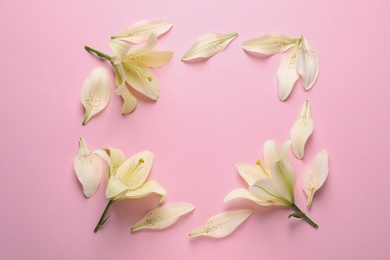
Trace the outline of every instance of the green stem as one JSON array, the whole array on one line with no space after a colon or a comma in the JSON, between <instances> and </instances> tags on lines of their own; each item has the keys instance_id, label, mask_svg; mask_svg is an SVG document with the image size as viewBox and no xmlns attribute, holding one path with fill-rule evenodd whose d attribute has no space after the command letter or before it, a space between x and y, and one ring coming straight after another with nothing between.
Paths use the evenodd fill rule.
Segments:
<instances>
[{"instance_id":1,"label":"green stem","mask_svg":"<svg viewBox=\"0 0 390 260\"><path fill-rule=\"evenodd\" d=\"M111 56L108 55L99 51L88 46L84 46L85 49L89 51L94 53L100 57L104 58L110 61L111 61Z\"/></svg>"},{"instance_id":2,"label":"green stem","mask_svg":"<svg viewBox=\"0 0 390 260\"><path fill-rule=\"evenodd\" d=\"M94 234L95 233L103 226L110 216L106 217L108 218L105 217L109 209L112 205L115 202L111 200L110 199L101 217L94 230Z\"/></svg>"},{"instance_id":3,"label":"green stem","mask_svg":"<svg viewBox=\"0 0 390 260\"><path fill-rule=\"evenodd\" d=\"M303 219L313 227L316 228L320 227L319 226L302 212L298 207L297 205L293 204L290 205L294 208L294 210L297 212L302 213L303 217L302 215L302 219Z\"/></svg>"}]
</instances>

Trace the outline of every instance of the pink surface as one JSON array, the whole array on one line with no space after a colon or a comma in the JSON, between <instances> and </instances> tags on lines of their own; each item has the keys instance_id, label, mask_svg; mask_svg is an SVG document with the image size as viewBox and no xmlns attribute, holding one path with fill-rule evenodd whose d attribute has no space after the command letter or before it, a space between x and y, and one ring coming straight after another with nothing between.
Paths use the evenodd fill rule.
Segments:
<instances>
[{"instance_id":1,"label":"pink surface","mask_svg":"<svg viewBox=\"0 0 390 260\"><path fill-rule=\"evenodd\" d=\"M0 10L0 27L2 58L0 74L2 89L0 107L2 152L0 162L2 169L1 192L0 259L299 259L383 259L390 254L388 236L390 229L387 212L390 176L387 169L390 126L388 109L390 54L389 41L390 1L384 0L360 1L272 1L226 1L208 0L174 1L23 1L4 1ZM114 95L108 107L85 126L81 125L84 111L79 99L82 84L94 67L103 66L113 75L109 63L99 59L82 49L85 44L110 54L108 37L137 21L145 19L164 19L176 22L173 29L159 40L157 49L175 51L172 60L164 67L155 71L161 87L161 97L156 103L140 98L135 112L126 116L120 115L121 99ZM297 203L303 210L306 198L300 186L303 167L325 146L329 151L330 171L328 180L316 196L308 215L321 226L317 231L301 220L286 218L292 211L286 208L261 207L247 201L237 201L224 205L223 198L232 189L245 186L234 166L240 162L252 163L262 157L262 145L269 138L280 144L289 137L290 128L305 98L311 101L315 130L307 145L304 161L292 160L299 177L295 190ZM77 150L79 136L94 148L109 146L122 149L128 157L146 148L156 155L151 177L159 181L168 191L166 202L184 201L196 205L197 209L166 230L130 233L129 228L156 204L156 196L116 203L111 210L111 220L96 235L92 232L106 204L104 179L95 197L85 199L73 169L73 157ZM277 99L276 74L281 55L263 59L248 55L241 48L243 41L269 32L278 32L293 36L303 34L319 53L321 60L320 76L312 90L305 92L299 81L290 97L284 104ZM225 210L253 207L255 213L231 235L223 239L189 238L188 232L198 227L210 216ZM179 59L197 37L213 31L227 33L237 31L239 35L224 52L203 63L185 64Z\"/></svg>"}]
</instances>

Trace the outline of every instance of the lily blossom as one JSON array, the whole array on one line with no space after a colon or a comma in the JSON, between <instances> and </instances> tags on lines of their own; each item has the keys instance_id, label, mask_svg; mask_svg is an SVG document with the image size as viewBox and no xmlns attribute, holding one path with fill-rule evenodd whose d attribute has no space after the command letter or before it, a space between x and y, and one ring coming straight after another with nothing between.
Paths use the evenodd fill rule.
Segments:
<instances>
[{"instance_id":1,"label":"lily blossom","mask_svg":"<svg viewBox=\"0 0 390 260\"><path fill-rule=\"evenodd\" d=\"M109 198L109 202L98 223L94 231L97 232L104 224L108 220L105 216L108 210L115 201L129 198L131 199L144 197L152 193L160 195L159 203L162 202L167 192L158 182L154 180L146 181L152 167L154 154L149 151L145 151L138 153L126 160L123 154L120 150L113 148L104 148L94 152L107 162L108 166L107 174L108 182L106 190L106 197Z\"/></svg>"},{"instance_id":2,"label":"lily blossom","mask_svg":"<svg viewBox=\"0 0 390 260\"><path fill-rule=\"evenodd\" d=\"M85 82L82 88L80 97L81 101L85 108L85 115L83 121L83 126L89 121L91 117L103 110L107 105L110 99L111 92L111 88L108 75L105 69L98 67L93 70L88 77Z\"/></svg>"},{"instance_id":3,"label":"lily blossom","mask_svg":"<svg viewBox=\"0 0 390 260\"><path fill-rule=\"evenodd\" d=\"M252 214L253 210L239 210L235 211L228 211L220 213L214 216L209 218L202 226L196 229L189 233L189 237L204 236L208 236L218 238L226 236L233 232L238 226L242 223Z\"/></svg>"},{"instance_id":4,"label":"lily blossom","mask_svg":"<svg viewBox=\"0 0 390 260\"><path fill-rule=\"evenodd\" d=\"M290 134L292 142L292 147L295 155L298 159L302 159L304 155L304 148L307 141L310 136L314 130L314 122L311 117L310 102L306 100L300 111L300 112L295 121L291 129Z\"/></svg>"},{"instance_id":5,"label":"lily blossom","mask_svg":"<svg viewBox=\"0 0 390 260\"><path fill-rule=\"evenodd\" d=\"M171 29L174 23L170 21L160 20L145 20L143 21L137 22L131 25L125 29L121 32L111 37L111 39L120 39L127 42L135 44L146 42L152 33L156 34L157 37L165 33Z\"/></svg>"},{"instance_id":6,"label":"lily blossom","mask_svg":"<svg viewBox=\"0 0 390 260\"><path fill-rule=\"evenodd\" d=\"M309 218L296 206L294 198L294 190L296 179L296 174L290 162L290 159L288 153L291 141L286 141L279 149L273 140L267 140L264 145L264 164L259 159L255 165L245 164L237 164L237 168L239 173L248 184L249 188L247 189L241 188L233 190L225 197L224 202L226 203L234 199L248 199L260 205L265 206L275 205L278 206L291 206L296 211L291 216L303 218L307 222L317 229L318 225Z\"/></svg>"},{"instance_id":7,"label":"lily blossom","mask_svg":"<svg viewBox=\"0 0 390 260\"><path fill-rule=\"evenodd\" d=\"M188 203L173 203L171 204L167 204L157 208L153 209L147 213L145 217L138 222L138 223L131 227L131 231L136 231L142 229L162 229L170 226L176 222L179 217L190 212L196 208L194 206Z\"/></svg>"},{"instance_id":8,"label":"lily blossom","mask_svg":"<svg viewBox=\"0 0 390 260\"><path fill-rule=\"evenodd\" d=\"M197 39L193 45L186 51L182 57L182 60L185 61L191 60L199 58L209 58L224 50L232 40L233 40L239 35L235 33L224 34L220 33L212 33L206 34Z\"/></svg>"},{"instance_id":9,"label":"lily blossom","mask_svg":"<svg viewBox=\"0 0 390 260\"><path fill-rule=\"evenodd\" d=\"M115 55L112 57L85 45L85 49L95 53L99 56L108 59L111 63L115 72L115 80L118 87L115 92L117 95L121 95L124 101L122 108L122 114L127 114L131 112L135 109L137 100L128 88L127 84L132 88L138 92L153 100L157 100L159 96L160 92L158 83L150 68L160 67L166 64L171 58L174 52L170 51L158 51L153 49L157 43L157 38L156 34L152 33L149 38L147 44L143 47L132 50L130 44L120 39L111 39L109 44Z\"/></svg>"},{"instance_id":10,"label":"lily blossom","mask_svg":"<svg viewBox=\"0 0 390 260\"><path fill-rule=\"evenodd\" d=\"M316 156L313 162L312 162L305 168L302 180L302 187L308 198L307 205L308 209L310 209L314 195L317 190L322 187L328 176L329 168L328 153L326 149L322 149Z\"/></svg>"},{"instance_id":11,"label":"lily blossom","mask_svg":"<svg viewBox=\"0 0 390 260\"><path fill-rule=\"evenodd\" d=\"M92 149L87 146L82 138L80 138L79 143L80 147L77 153L74 157L74 169L76 173L78 179L82 185L85 196L89 197L93 196L96 192L99 186L101 178L102 170L102 166L101 159L95 155Z\"/></svg>"}]
</instances>

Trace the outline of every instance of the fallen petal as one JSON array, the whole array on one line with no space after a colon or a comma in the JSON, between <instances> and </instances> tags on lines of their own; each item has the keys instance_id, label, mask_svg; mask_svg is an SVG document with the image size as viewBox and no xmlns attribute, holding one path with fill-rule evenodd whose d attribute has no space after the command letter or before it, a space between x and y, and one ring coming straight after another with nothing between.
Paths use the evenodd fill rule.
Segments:
<instances>
[{"instance_id":1,"label":"fallen petal","mask_svg":"<svg viewBox=\"0 0 390 260\"><path fill-rule=\"evenodd\" d=\"M80 97L81 101L85 108L85 114L83 124L84 125L89 121L91 117L103 110L107 105L110 99L111 92L111 88L108 73L102 67L98 67L93 70L88 77L85 82L82 88Z\"/></svg>"},{"instance_id":2,"label":"fallen petal","mask_svg":"<svg viewBox=\"0 0 390 260\"><path fill-rule=\"evenodd\" d=\"M170 30L173 26L173 22L161 20L144 20L146 21L141 21L133 24L119 33L111 37L113 39L119 38L125 41L136 44L142 43L147 41L152 32L158 36L159 36Z\"/></svg>"},{"instance_id":3,"label":"fallen petal","mask_svg":"<svg viewBox=\"0 0 390 260\"><path fill-rule=\"evenodd\" d=\"M328 153L326 149L324 149L318 153L313 161L305 168L302 180L302 187L308 197L307 206L310 209L315 192L323 185L328 176L329 168Z\"/></svg>"},{"instance_id":4,"label":"fallen petal","mask_svg":"<svg viewBox=\"0 0 390 260\"><path fill-rule=\"evenodd\" d=\"M283 59L282 59L278 69L278 90L279 98L283 101L287 99L290 94L295 83L298 80L299 76L297 68L296 55L297 49L295 46L293 49L289 51Z\"/></svg>"},{"instance_id":5,"label":"fallen petal","mask_svg":"<svg viewBox=\"0 0 390 260\"><path fill-rule=\"evenodd\" d=\"M314 127L314 123L311 117L310 104L307 99L304 104L301 109L301 110L292 127L290 133L292 144L293 151L297 158L302 159L304 155L304 149L306 142L311 134L313 133Z\"/></svg>"},{"instance_id":6,"label":"fallen petal","mask_svg":"<svg viewBox=\"0 0 390 260\"><path fill-rule=\"evenodd\" d=\"M282 34L276 33L270 33L263 36L247 40L243 44L243 49L247 51L259 53L268 55L272 55L284 52L285 51L294 46L298 39L291 38Z\"/></svg>"},{"instance_id":7,"label":"fallen petal","mask_svg":"<svg viewBox=\"0 0 390 260\"><path fill-rule=\"evenodd\" d=\"M228 235L232 232L244 221L252 214L253 210L239 210L235 211L229 211L223 212L212 217L207 220L204 225L200 227L189 233L189 237L201 236L203 235L218 238L223 237Z\"/></svg>"},{"instance_id":8,"label":"fallen petal","mask_svg":"<svg viewBox=\"0 0 390 260\"><path fill-rule=\"evenodd\" d=\"M224 50L230 42L239 35L236 33L225 34L217 33L211 33L202 36L196 40L196 42L192 45L190 49L186 51L182 57L182 61L186 61L198 58L209 58Z\"/></svg>"},{"instance_id":9,"label":"fallen petal","mask_svg":"<svg viewBox=\"0 0 390 260\"><path fill-rule=\"evenodd\" d=\"M147 213L145 217L132 227L131 226L131 231L134 231L142 229L162 229L170 226L176 222L179 217L194 210L196 208L192 205L187 203L173 203L171 204L167 204L163 206L153 209Z\"/></svg>"},{"instance_id":10,"label":"fallen petal","mask_svg":"<svg viewBox=\"0 0 390 260\"><path fill-rule=\"evenodd\" d=\"M78 152L74 158L74 169L76 173L78 179L82 185L85 196L89 197L93 196L96 192L99 186L101 178L102 172L102 166L101 159L93 153L93 151L87 146L82 138L80 138L79 143L80 147Z\"/></svg>"},{"instance_id":11,"label":"fallen petal","mask_svg":"<svg viewBox=\"0 0 390 260\"><path fill-rule=\"evenodd\" d=\"M319 69L320 63L318 54L314 48L309 44L302 35L302 42L300 47L297 53L297 69L299 73L302 77L302 82L306 90L309 90L314 84L319 74Z\"/></svg>"}]
</instances>

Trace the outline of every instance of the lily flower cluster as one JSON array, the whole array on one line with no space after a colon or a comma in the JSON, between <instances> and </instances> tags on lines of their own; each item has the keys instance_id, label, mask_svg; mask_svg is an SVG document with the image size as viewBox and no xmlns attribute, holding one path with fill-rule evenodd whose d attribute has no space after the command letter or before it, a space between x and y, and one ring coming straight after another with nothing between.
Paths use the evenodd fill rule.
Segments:
<instances>
[{"instance_id":1,"label":"lily flower cluster","mask_svg":"<svg viewBox=\"0 0 390 260\"><path fill-rule=\"evenodd\" d=\"M130 88L153 100L159 99L160 90L157 80L150 68L163 67L171 58L174 52L170 51L162 51L154 50L157 43L157 37L169 31L174 23L167 21L155 21L149 20L136 23L123 30L122 32L111 37L109 45L114 54L113 57L109 55L85 45L85 49L99 56L108 60L111 64L115 72L115 80L117 87L115 93L123 98L122 114L127 114L132 112L136 108L137 100ZM98 80L87 80L84 85L81 96L81 100L85 107L86 113L83 124L87 123L91 116L101 111L107 105L111 88L109 82L104 75L105 81L97 84L99 78L103 75L105 70L101 69L90 76ZM132 44L146 43L145 46L136 49L132 49Z\"/></svg>"},{"instance_id":2,"label":"lily flower cluster","mask_svg":"<svg viewBox=\"0 0 390 260\"><path fill-rule=\"evenodd\" d=\"M310 104L307 99L301 109L290 131L291 140L287 140L279 148L273 140L269 140L265 142L263 150L263 162L259 159L255 164L241 163L236 164L237 171L247 184L249 188L238 188L228 193L224 199L224 203L239 199L244 199L252 201L257 204L263 206L285 206L290 207L295 211L289 217L301 218L313 227L318 229L318 225L312 220L296 205L294 193L297 175L291 163L289 155L290 146L298 159L303 159L305 146L306 142L314 130L314 123L311 117ZM227 236L232 232L252 214L253 210L247 209L228 211L220 213L208 219L202 226L190 233L190 236L198 236L203 235L217 238ZM307 208L310 209L315 192L322 186L327 178L329 170L328 154L326 149L322 149L317 155L314 160L305 168L302 180L302 188L308 197L307 204Z\"/></svg>"},{"instance_id":3,"label":"lily flower cluster","mask_svg":"<svg viewBox=\"0 0 390 260\"><path fill-rule=\"evenodd\" d=\"M109 200L105 209L94 230L95 233L106 223L109 217L106 217L108 211L114 202L125 199L132 199L141 198L153 193L160 195L159 203L163 202L167 192L157 181L153 180L146 181L151 170L154 156L152 152L148 151L143 151L136 154L127 160L121 150L114 148L107 148L99 149L94 151L85 144L84 140L80 137L80 148L74 159L74 168L78 178L83 187L84 193L86 197L92 197L96 192L100 183L102 172L102 165L101 158L107 162L106 180L107 178L106 196ZM191 204L185 203L174 203L155 208L146 215L147 216L130 229L134 231L145 228L161 229L172 225L180 216L189 212L195 209Z\"/></svg>"},{"instance_id":4,"label":"lily flower cluster","mask_svg":"<svg viewBox=\"0 0 390 260\"><path fill-rule=\"evenodd\" d=\"M265 55L272 55L282 53L289 50L281 62L278 69L278 94L281 101L283 101L287 99L291 92L293 87L300 76L302 77L302 83L306 91L312 88L319 74L319 56L315 49L307 42L306 38L302 35L298 38L291 38L279 33L271 33L259 37L247 40L243 44L243 49L250 52L259 53Z\"/></svg>"}]
</instances>

